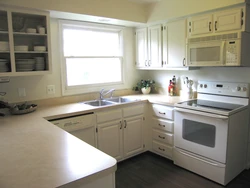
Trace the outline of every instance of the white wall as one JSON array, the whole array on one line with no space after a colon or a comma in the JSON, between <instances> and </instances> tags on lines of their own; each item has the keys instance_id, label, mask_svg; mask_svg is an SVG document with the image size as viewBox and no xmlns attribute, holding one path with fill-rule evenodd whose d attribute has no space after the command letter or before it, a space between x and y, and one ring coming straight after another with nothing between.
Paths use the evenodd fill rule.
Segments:
<instances>
[{"instance_id":1,"label":"white wall","mask_svg":"<svg viewBox=\"0 0 250 188\"><path fill-rule=\"evenodd\" d=\"M151 4L148 8L148 23L162 20L166 20L174 18L186 16L192 14L206 11L210 10L224 7L241 3L245 2L245 0L193 0L161 0L161 1L155 4Z\"/></svg>"},{"instance_id":2,"label":"white wall","mask_svg":"<svg viewBox=\"0 0 250 188\"><path fill-rule=\"evenodd\" d=\"M3 99L12 103L15 102L28 101L42 99L58 97L62 97L61 90L61 72L59 46L59 41L58 20L54 19L51 19L51 29L52 51L52 63L53 67L52 74L41 76L29 76L15 77L11 77L10 83L0 84L0 92L3 91L8 93ZM124 62L126 69L126 73L125 77L126 83L126 88L131 89L140 77L140 75L136 69L134 69L134 44L133 46L134 40L134 28L124 28ZM46 85L55 85L56 91L54 95L48 95L46 92ZM18 88L25 88L26 92L26 97L19 97L18 92Z\"/></svg>"},{"instance_id":3,"label":"white wall","mask_svg":"<svg viewBox=\"0 0 250 188\"><path fill-rule=\"evenodd\" d=\"M81 14L98 16L103 17L112 18L131 21L138 22L146 23L147 16L146 9L145 5L136 3L126 0L0 0L0 4L1 3L8 5L12 5L29 8L33 8L45 10L52 10L66 12Z\"/></svg>"}]
</instances>

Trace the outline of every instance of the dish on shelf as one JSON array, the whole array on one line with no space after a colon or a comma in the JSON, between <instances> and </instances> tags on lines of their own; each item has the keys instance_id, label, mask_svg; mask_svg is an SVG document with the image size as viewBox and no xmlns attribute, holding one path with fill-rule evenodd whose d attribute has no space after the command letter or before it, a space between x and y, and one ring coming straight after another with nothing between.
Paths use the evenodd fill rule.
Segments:
<instances>
[{"instance_id":1,"label":"dish on shelf","mask_svg":"<svg viewBox=\"0 0 250 188\"><path fill-rule=\"evenodd\" d=\"M26 31L28 33L36 33L37 32L35 28L27 28Z\"/></svg>"},{"instance_id":2,"label":"dish on shelf","mask_svg":"<svg viewBox=\"0 0 250 188\"><path fill-rule=\"evenodd\" d=\"M28 50L28 46L26 45L17 45L19 46L14 46L14 50L17 51L22 51L27 52Z\"/></svg>"},{"instance_id":3,"label":"dish on shelf","mask_svg":"<svg viewBox=\"0 0 250 188\"><path fill-rule=\"evenodd\" d=\"M0 72L8 72L9 70L9 64L7 59L0 59Z\"/></svg>"},{"instance_id":4,"label":"dish on shelf","mask_svg":"<svg viewBox=\"0 0 250 188\"><path fill-rule=\"evenodd\" d=\"M34 65L35 64L35 60L33 59L16 59L16 64L27 64Z\"/></svg>"},{"instance_id":5,"label":"dish on shelf","mask_svg":"<svg viewBox=\"0 0 250 188\"><path fill-rule=\"evenodd\" d=\"M46 46L34 46L34 51L41 52L45 52L46 50Z\"/></svg>"},{"instance_id":6,"label":"dish on shelf","mask_svg":"<svg viewBox=\"0 0 250 188\"><path fill-rule=\"evenodd\" d=\"M9 42L5 41L0 41L0 51L9 51Z\"/></svg>"}]
</instances>

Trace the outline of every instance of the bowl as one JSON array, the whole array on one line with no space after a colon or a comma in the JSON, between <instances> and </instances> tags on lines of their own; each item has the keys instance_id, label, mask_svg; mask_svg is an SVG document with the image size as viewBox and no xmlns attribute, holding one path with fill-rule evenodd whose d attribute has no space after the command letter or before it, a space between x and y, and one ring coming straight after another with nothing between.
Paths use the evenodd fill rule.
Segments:
<instances>
[{"instance_id":1,"label":"bowl","mask_svg":"<svg viewBox=\"0 0 250 188\"><path fill-rule=\"evenodd\" d=\"M34 51L45 52L46 50L46 46L34 46Z\"/></svg>"},{"instance_id":2,"label":"bowl","mask_svg":"<svg viewBox=\"0 0 250 188\"><path fill-rule=\"evenodd\" d=\"M28 46L26 45L20 45L18 46L14 46L14 50L17 51L28 51Z\"/></svg>"},{"instance_id":3,"label":"bowl","mask_svg":"<svg viewBox=\"0 0 250 188\"><path fill-rule=\"evenodd\" d=\"M37 32L35 28L27 28L26 31L28 33L36 33Z\"/></svg>"}]
</instances>

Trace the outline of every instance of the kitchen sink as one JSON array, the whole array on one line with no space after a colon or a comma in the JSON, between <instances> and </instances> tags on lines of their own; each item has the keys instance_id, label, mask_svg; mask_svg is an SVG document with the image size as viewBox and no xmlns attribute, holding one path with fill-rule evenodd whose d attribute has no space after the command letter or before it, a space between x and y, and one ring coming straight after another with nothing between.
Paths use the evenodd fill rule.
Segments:
<instances>
[{"instance_id":1,"label":"kitchen sink","mask_svg":"<svg viewBox=\"0 0 250 188\"><path fill-rule=\"evenodd\" d=\"M118 103L122 103L133 102L138 101L138 99L129 98L125 97L117 97L113 98L108 98L104 100Z\"/></svg>"},{"instance_id":2,"label":"kitchen sink","mask_svg":"<svg viewBox=\"0 0 250 188\"><path fill-rule=\"evenodd\" d=\"M95 101L91 101L83 102L84 104L92 106L104 106L117 104L115 103L110 101L102 100L93 100Z\"/></svg>"}]
</instances>

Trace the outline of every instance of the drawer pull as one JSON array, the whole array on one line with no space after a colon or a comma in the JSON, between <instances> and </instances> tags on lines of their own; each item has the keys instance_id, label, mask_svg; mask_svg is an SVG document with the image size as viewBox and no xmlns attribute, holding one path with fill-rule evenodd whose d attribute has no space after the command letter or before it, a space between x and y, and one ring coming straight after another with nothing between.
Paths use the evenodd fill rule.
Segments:
<instances>
[{"instance_id":1,"label":"drawer pull","mask_svg":"<svg viewBox=\"0 0 250 188\"><path fill-rule=\"evenodd\" d=\"M159 147L158 148L159 150L164 151L166 150Z\"/></svg>"},{"instance_id":2,"label":"drawer pull","mask_svg":"<svg viewBox=\"0 0 250 188\"><path fill-rule=\"evenodd\" d=\"M165 115L167 113L163 112L159 112L159 114Z\"/></svg>"},{"instance_id":3,"label":"drawer pull","mask_svg":"<svg viewBox=\"0 0 250 188\"><path fill-rule=\"evenodd\" d=\"M127 123L125 119L124 121L124 128L128 127L127 126Z\"/></svg>"},{"instance_id":4,"label":"drawer pull","mask_svg":"<svg viewBox=\"0 0 250 188\"><path fill-rule=\"evenodd\" d=\"M120 121L120 129L122 129L122 121Z\"/></svg>"},{"instance_id":5,"label":"drawer pull","mask_svg":"<svg viewBox=\"0 0 250 188\"><path fill-rule=\"evenodd\" d=\"M157 125L165 127L165 125L159 124Z\"/></svg>"},{"instance_id":6,"label":"drawer pull","mask_svg":"<svg viewBox=\"0 0 250 188\"><path fill-rule=\"evenodd\" d=\"M158 135L159 138L164 139L165 139L165 137Z\"/></svg>"}]
</instances>

